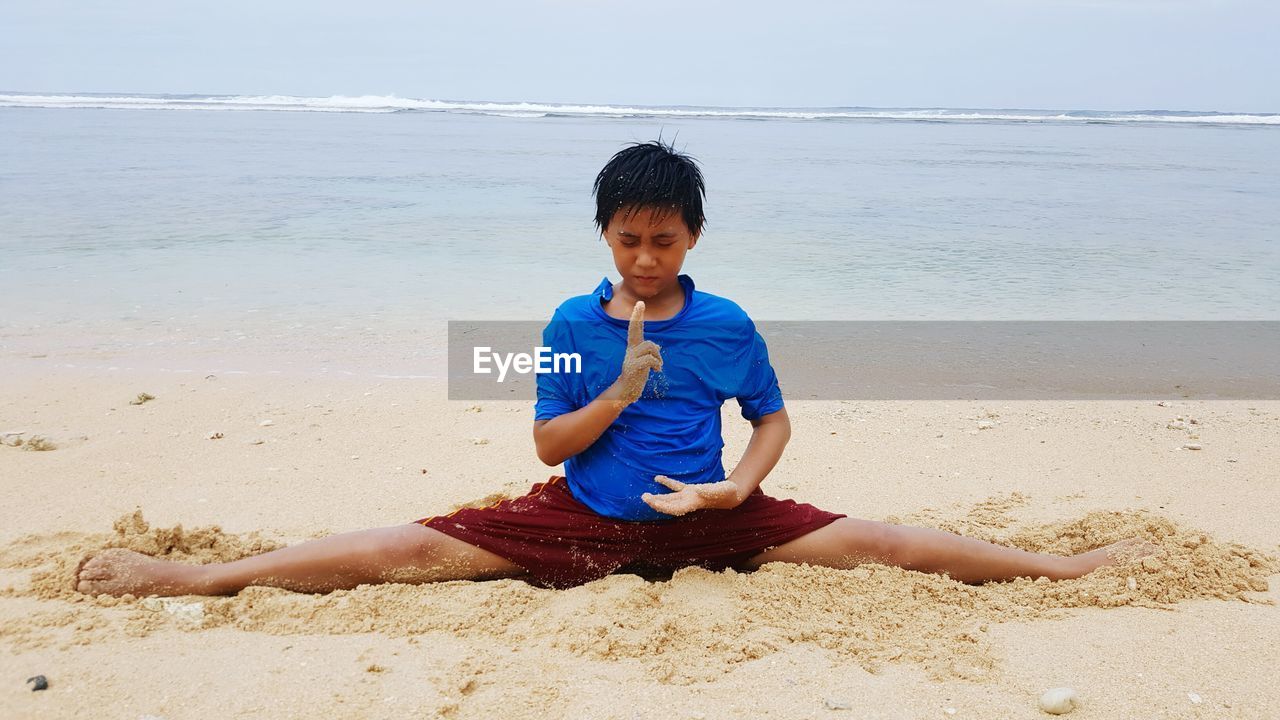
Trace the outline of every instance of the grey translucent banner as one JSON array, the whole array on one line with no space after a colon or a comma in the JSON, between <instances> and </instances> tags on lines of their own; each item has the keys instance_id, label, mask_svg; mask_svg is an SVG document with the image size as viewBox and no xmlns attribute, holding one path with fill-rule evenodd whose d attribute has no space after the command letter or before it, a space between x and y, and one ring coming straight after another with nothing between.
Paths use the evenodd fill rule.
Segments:
<instances>
[{"instance_id":1,"label":"grey translucent banner","mask_svg":"<svg viewBox=\"0 0 1280 720\"><path fill-rule=\"evenodd\" d=\"M761 321L755 326L765 340L785 398L794 400L922 400L1259 399L1280 399L1280 321ZM551 368L555 358L536 352L545 323L517 321L449 321L449 398L455 400L534 400L537 366ZM476 348L489 348L485 364L489 373L476 373ZM529 355L530 372L517 372L518 355ZM512 357L501 383L497 357Z\"/></svg>"}]
</instances>

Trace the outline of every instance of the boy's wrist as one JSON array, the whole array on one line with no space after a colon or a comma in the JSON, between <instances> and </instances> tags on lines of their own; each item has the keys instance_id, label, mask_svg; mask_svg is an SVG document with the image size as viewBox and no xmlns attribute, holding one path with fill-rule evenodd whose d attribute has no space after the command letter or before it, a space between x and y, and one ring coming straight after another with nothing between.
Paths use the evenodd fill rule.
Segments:
<instances>
[{"instance_id":1,"label":"boy's wrist","mask_svg":"<svg viewBox=\"0 0 1280 720\"><path fill-rule=\"evenodd\" d=\"M726 482L730 482L733 486L733 497L734 503L733 507L736 507L746 501L746 500L754 490L754 487L745 487L743 483L737 482L732 473L727 477Z\"/></svg>"},{"instance_id":2,"label":"boy's wrist","mask_svg":"<svg viewBox=\"0 0 1280 720\"><path fill-rule=\"evenodd\" d=\"M621 377L616 380L599 395L596 399L601 400L610 404L620 412L631 404L635 400L627 400L624 389L622 385L622 379Z\"/></svg>"},{"instance_id":3,"label":"boy's wrist","mask_svg":"<svg viewBox=\"0 0 1280 720\"><path fill-rule=\"evenodd\" d=\"M748 493L744 492L742 487L732 480L728 478L715 484L724 488L719 492L714 492L709 495L715 509L732 509L744 502Z\"/></svg>"}]
</instances>

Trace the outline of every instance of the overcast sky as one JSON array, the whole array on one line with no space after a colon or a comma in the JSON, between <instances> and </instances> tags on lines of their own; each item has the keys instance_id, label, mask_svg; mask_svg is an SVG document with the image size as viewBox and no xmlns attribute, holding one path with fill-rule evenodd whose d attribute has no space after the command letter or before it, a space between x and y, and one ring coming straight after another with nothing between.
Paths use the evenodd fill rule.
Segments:
<instances>
[{"instance_id":1,"label":"overcast sky","mask_svg":"<svg viewBox=\"0 0 1280 720\"><path fill-rule=\"evenodd\" d=\"M1125 110L1162 109L1280 112L1280 4L1275 0L881 0L868 1L754 0L679 1L551 0L440 2L429 0L223 0L200 4L170 0L0 0L0 91L342 95L388 95L432 99L525 100L551 102L777 106L953 107Z\"/></svg>"}]
</instances>

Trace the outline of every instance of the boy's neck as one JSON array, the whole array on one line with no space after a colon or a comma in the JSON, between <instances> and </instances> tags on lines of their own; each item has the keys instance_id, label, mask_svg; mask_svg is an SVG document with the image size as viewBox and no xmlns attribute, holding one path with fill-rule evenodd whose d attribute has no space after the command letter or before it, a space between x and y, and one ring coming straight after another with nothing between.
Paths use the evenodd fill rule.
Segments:
<instances>
[{"instance_id":1,"label":"boy's neck","mask_svg":"<svg viewBox=\"0 0 1280 720\"><path fill-rule=\"evenodd\" d=\"M671 287L659 294L649 298L641 298L633 293L621 282L613 284L613 296L605 305L606 313L613 317L624 319L629 319L636 301L645 300L645 321L658 321L673 318L683 309L685 301L685 293L682 283L676 281Z\"/></svg>"}]
</instances>

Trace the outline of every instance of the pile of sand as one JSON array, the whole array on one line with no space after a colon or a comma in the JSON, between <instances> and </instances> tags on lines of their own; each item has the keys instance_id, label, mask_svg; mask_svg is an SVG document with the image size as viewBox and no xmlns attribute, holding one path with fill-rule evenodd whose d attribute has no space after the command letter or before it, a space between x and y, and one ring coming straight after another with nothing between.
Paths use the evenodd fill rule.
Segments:
<instances>
[{"instance_id":1,"label":"pile of sand","mask_svg":"<svg viewBox=\"0 0 1280 720\"><path fill-rule=\"evenodd\" d=\"M95 642L105 637L146 634L160 628L177 627L193 631L221 627L276 634L342 634L372 632L404 637L441 630L465 638L486 638L514 648L564 650L590 658L636 661L658 680L680 683L711 679L742 662L766 656L791 643L813 643L873 671L886 663L912 663L935 677L979 679L992 675L999 661L986 634L993 623L1060 616L1070 609L1126 606L1158 607L1189 599L1218 598L1265 603L1249 593L1267 591L1267 576L1280 570L1277 558L1182 527L1144 512L1095 512L1070 522L1019 528L1008 512L1027 501L1017 494L981 502L963 516L947 518L933 510L919 513L908 520L1034 550L1072 555L1136 535L1160 547L1158 555L1098 571L1080 580L1054 582L1028 579L981 586L964 585L944 577L872 565L848 571L775 563L749 574L684 569L667 581L650 582L633 575L616 575L565 592L536 588L517 580L370 586L313 596L266 588L250 588L231 598L188 598L194 613L177 613L153 601L81 596L73 590L73 575L84 554L105 547L124 547L157 556L192 562L226 561L276 548L279 544L255 534L229 535L216 528L150 528L139 511L117 520L114 534L63 533L22 538L0 551L0 569L27 571L28 582L17 582L2 592L11 597L41 599L23 621L0 627L0 638L17 647Z\"/></svg>"},{"instance_id":2,"label":"pile of sand","mask_svg":"<svg viewBox=\"0 0 1280 720\"><path fill-rule=\"evenodd\" d=\"M75 591L75 575L81 561L93 553L106 548L124 548L152 556L194 563L225 562L277 549L283 544L263 537L258 533L236 535L225 533L217 525L187 531L180 525L169 528L152 528L145 520L140 509L117 519L113 524L114 532L97 534L66 532L49 535L32 535L16 540L0 551L0 569L31 569L29 587L0 589L0 594L12 596L27 594L44 599L67 599L81 602L85 597Z\"/></svg>"}]
</instances>

